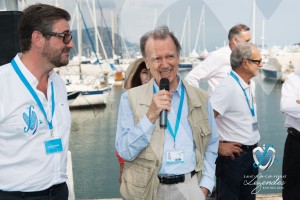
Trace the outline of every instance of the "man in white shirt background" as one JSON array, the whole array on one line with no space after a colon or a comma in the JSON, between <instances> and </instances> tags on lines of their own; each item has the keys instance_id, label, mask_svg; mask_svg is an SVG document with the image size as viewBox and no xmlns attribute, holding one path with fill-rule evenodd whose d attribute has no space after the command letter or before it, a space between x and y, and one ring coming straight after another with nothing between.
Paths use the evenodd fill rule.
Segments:
<instances>
[{"instance_id":1,"label":"man in white shirt background","mask_svg":"<svg viewBox=\"0 0 300 200\"><path fill-rule=\"evenodd\" d=\"M282 87L281 99L280 108L282 112L286 115L285 126L287 129L288 134L286 139L284 151L282 172L284 185L282 195L284 200L289 200L300 199L300 170L299 172L300 164L300 71L296 71L295 73L288 75Z\"/></svg>"},{"instance_id":2,"label":"man in white shirt background","mask_svg":"<svg viewBox=\"0 0 300 200\"><path fill-rule=\"evenodd\" d=\"M230 29L228 35L229 45L221 48L210 53L205 60L200 63L188 73L185 79L188 83L196 87L199 87L199 84L202 79L207 80L208 84L208 93L210 97L220 81L227 77L231 69L230 58L231 51L235 47L238 42L249 42L251 39L251 34L250 29L247 25L241 24L237 24ZM224 143L219 143L219 151L226 153L226 151L231 147Z\"/></svg>"},{"instance_id":3,"label":"man in white shirt background","mask_svg":"<svg viewBox=\"0 0 300 200\"><path fill-rule=\"evenodd\" d=\"M188 73L185 79L188 83L196 87L199 87L199 84L202 79L207 80L208 84L208 92L210 97L214 90L221 80L227 76L229 71L231 70L230 59L231 50L233 49L238 42L249 42L251 39L251 35L250 28L243 24L237 24L230 29L228 35L229 45L225 46L210 53L205 60L201 62L194 68Z\"/></svg>"},{"instance_id":4,"label":"man in white shirt background","mask_svg":"<svg viewBox=\"0 0 300 200\"><path fill-rule=\"evenodd\" d=\"M219 150L219 154L216 163L216 176L217 200L255 200L255 184L247 184L247 182L254 181L259 169L253 166L254 161L252 151L256 147L260 139L259 129L258 131L257 113L255 97L255 82L250 79L259 73L259 69L262 65L262 60L259 49L255 45L250 43L240 42L233 48L230 59L232 68L230 75L223 79L217 87L211 97L211 101L214 111L218 130L220 138L220 144L227 144L227 148L223 151Z\"/></svg>"}]
</instances>

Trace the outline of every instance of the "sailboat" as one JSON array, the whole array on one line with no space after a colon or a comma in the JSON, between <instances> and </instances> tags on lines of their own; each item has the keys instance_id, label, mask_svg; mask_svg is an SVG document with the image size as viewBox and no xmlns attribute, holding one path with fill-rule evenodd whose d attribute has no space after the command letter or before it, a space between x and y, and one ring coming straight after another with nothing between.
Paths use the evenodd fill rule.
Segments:
<instances>
[{"instance_id":1,"label":"sailboat","mask_svg":"<svg viewBox=\"0 0 300 200\"><path fill-rule=\"evenodd\" d=\"M81 19L85 26L85 29L89 37L90 38L90 35L88 30L82 13L78 1L76 1L77 5L75 13L77 17L78 51L78 55L75 63L71 61L69 65L65 67L60 68L58 72L65 81L68 95L68 101L70 108L95 106L97 105L106 104L110 92L110 88L107 83L107 73L103 73L101 66L102 62L98 59L97 52L95 55L97 59L97 63L94 64L85 62L85 64L81 62L82 60L82 38ZM95 53L94 45L90 39L93 48ZM100 41L102 46L104 44Z\"/></svg>"}]
</instances>

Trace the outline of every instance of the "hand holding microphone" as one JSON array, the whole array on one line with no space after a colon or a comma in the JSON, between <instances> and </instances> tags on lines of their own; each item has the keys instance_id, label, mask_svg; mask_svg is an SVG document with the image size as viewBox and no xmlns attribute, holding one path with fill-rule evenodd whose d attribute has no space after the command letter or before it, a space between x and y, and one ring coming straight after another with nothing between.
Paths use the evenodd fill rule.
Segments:
<instances>
[{"instance_id":1,"label":"hand holding microphone","mask_svg":"<svg viewBox=\"0 0 300 200\"><path fill-rule=\"evenodd\" d=\"M167 126L167 112L169 111L165 110L162 110L160 114L160 127L162 128L166 128ZM160 90L164 90L169 91L169 80L166 78L161 78L159 88Z\"/></svg>"},{"instance_id":2,"label":"hand holding microphone","mask_svg":"<svg viewBox=\"0 0 300 200\"><path fill-rule=\"evenodd\" d=\"M162 127L166 127L167 123L167 113L171 108L171 98L172 94L170 93L169 92L169 80L165 78L163 78L160 80L159 89L160 89L157 93L153 95L152 101L148 111L147 114L146 114L150 122L154 124L158 117L159 119L160 117L160 126Z\"/></svg>"}]
</instances>

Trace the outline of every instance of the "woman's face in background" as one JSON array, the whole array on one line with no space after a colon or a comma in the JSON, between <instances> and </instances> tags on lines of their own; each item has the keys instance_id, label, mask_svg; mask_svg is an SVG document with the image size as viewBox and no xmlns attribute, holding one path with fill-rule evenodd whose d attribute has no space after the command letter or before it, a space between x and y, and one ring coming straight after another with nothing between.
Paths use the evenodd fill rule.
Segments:
<instances>
[{"instance_id":1,"label":"woman's face in background","mask_svg":"<svg viewBox=\"0 0 300 200\"><path fill-rule=\"evenodd\" d=\"M140 75L140 79L142 84L148 83L152 77L150 73L150 72L151 71L146 68L145 68L141 70Z\"/></svg>"}]
</instances>

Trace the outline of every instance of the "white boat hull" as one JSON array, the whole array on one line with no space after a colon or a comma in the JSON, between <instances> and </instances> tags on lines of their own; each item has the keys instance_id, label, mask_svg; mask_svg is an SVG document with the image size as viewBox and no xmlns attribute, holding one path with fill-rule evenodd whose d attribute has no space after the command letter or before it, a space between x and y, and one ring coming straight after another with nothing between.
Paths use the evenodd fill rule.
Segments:
<instances>
[{"instance_id":1,"label":"white boat hull","mask_svg":"<svg viewBox=\"0 0 300 200\"><path fill-rule=\"evenodd\" d=\"M69 85L69 89L67 85L68 97L68 101L70 108L79 107L84 107L100 105L106 104L108 99L110 89L107 87L96 89L98 88L93 89L89 88L86 87L85 91L81 86L81 90L79 85L76 90L71 90ZM74 87L75 86L71 87L74 88Z\"/></svg>"}]
</instances>

